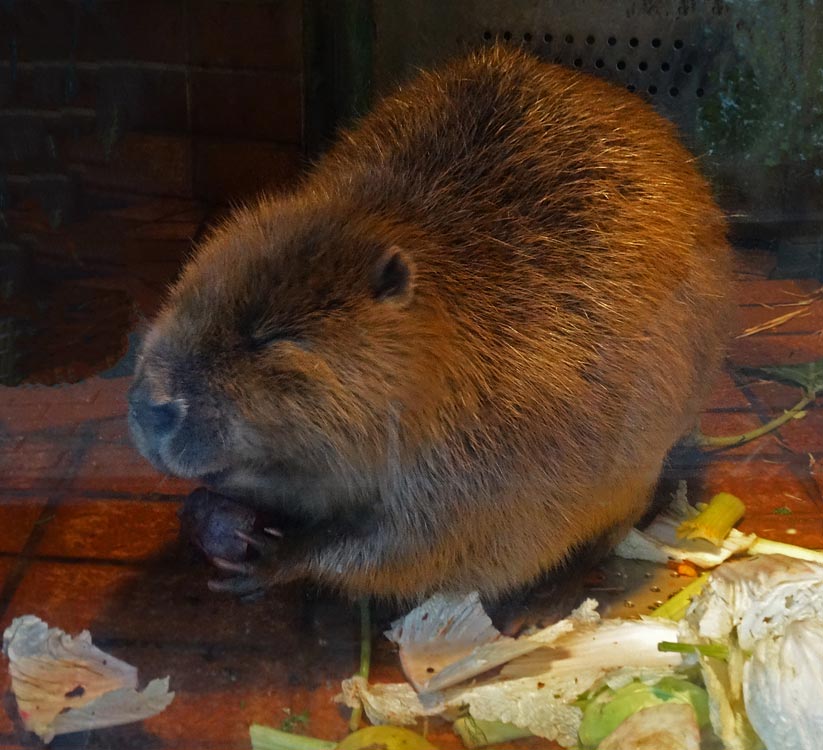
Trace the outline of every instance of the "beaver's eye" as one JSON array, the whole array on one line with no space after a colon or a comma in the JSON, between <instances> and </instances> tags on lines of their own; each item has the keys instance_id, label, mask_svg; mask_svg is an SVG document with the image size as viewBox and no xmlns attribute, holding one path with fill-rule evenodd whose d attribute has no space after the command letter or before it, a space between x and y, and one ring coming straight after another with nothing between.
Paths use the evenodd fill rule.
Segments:
<instances>
[{"instance_id":1,"label":"beaver's eye","mask_svg":"<svg viewBox=\"0 0 823 750\"><path fill-rule=\"evenodd\" d=\"M252 351L260 351L281 339L279 332L271 332L273 333L254 334L250 334L247 339L248 348Z\"/></svg>"},{"instance_id":2,"label":"beaver's eye","mask_svg":"<svg viewBox=\"0 0 823 750\"><path fill-rule=\"evenodd\" d=\"M286 341L296 342L297 338L295 332L279 328L277 329L264 329L250 333L247 337L249 349L254 352L261 351L279 342Z\"/></svg>"}]
</instances>

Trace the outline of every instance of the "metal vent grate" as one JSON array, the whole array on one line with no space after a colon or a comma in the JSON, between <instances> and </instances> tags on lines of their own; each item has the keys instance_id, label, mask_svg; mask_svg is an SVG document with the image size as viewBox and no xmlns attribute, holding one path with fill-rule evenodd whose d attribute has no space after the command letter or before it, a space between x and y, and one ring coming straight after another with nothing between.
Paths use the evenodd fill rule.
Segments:
<instances>
[{"instance_id":1,"label":"metal vent grate","mask_svg":"<svg viewBox=\"0 0 823 750\"><path fill-rule=\"evenodd\" d=\"M362 84L355 95L341 96L347 118L364 111L373 99L387 92L416 71L497 40L522 46L546 61L557 62L612 81L646 100L673 123L712 180L721 203L737 220L777 225L821 220L823 168L820 145L823 134L823 15L811 0L783 0L779 2L703 0L426 0L373 0L356 6L367 9L346 46L336 34L334 49L346 49ZM335 72L332 82L353 79ZM316 97L322 104L330 98Z\"/></svg>"},{"instance_id":2,"label":"metal vent grate","mask_svg":"<svg viewBox=\"0 0 823 750\"><path fill-rule=\"evenodd\" d=\"M608 79L661 104L661 100L683 97L701 98L705 95L708 83L700 58L693 46L680 37L667 37L660 35L644 38L640 36L621 36L617 34L598 35L567 30L515 33L509 30L495 31L487 29L482 34L481 43L489 44L498 41L521 45L546 61L570 66Z\"/></svg>"},{"instance_id":3,"label":"metal vent grate","mask_svg":"<svg viewBox=\"0 0 823 750\"><path fill-rule=\"evenodd\" d=\"M523 47L545 61L561 64L610 80L649 101L662 114L675 122L688 141L692 138L701 105L716 93L716 56L723 51L728 33L727 14L721 7L656 0L639 8L643 4L582 0L575 3L521 2L495 2L488 0L443 4L427 1L399 13L395 3L375 3L376 22L374 80L376 92L385 91L416 67L424 67L481 45L502 42Z\"/></svg>"}]
</instances>

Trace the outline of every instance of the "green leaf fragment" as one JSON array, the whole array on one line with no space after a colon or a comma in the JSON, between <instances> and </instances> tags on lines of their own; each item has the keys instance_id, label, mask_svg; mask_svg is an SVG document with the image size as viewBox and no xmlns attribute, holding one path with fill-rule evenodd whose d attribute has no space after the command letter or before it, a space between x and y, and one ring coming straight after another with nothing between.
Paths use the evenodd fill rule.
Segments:
<instances>
[{"instance_id":1,"label":"green leaf fragment","mask_svg":"<svg viewBox=\"0 0 823 750\"><path fill-rule=\"evenodd\" d=\"M729 650L727 646L723 644L697 644L666 642L662 642L658 644L658 650L662 652L689 653L694 653L723 660L727 659L729 655Z\"/></svg>"},{"instance_id":2,"label":"green leaf fragment","mask_svg":"<svg viewBox=\"0 0 823 750\"><path fill-rule=\"evenodd\" d=\"M816 395L823 392L823 358L816 361L791 365L769 366L754 368L744 368L746 372L755 375L771 380L782 382L798 386L810 395Z\"/></svg>"},{"instance_id":3,"label":"green leaf fragment","mask_svg":"<svg viewBox=\"0 0 823 750\"><path fill-rule=\"evenodd\" d=\"M280 729L285 732L292 732L299 726L306 726L309 721L309 714L307 710L299 714L290 715L281 722Z\"/></svg>"}]
</instances>

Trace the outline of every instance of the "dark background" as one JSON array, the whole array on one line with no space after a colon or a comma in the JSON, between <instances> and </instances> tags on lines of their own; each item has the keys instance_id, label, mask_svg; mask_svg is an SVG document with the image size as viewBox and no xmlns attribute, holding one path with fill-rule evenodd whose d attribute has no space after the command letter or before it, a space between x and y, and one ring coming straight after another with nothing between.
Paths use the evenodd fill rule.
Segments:
<instances>
[{"instance_id":1,"label":"dark background","mask_svg":"<svg viewBox=\"0 0 823 750\"><path fill-rule=\"evenodd\" d=\"M381 94L415 70L471 48L499 40L526 47L541 57L606 77L641 96L674 121L714 185L716 195L730 217L735 244L776 253L775 276L823 278L823 16L813 0L620 0L452 0L0 0L0 384L71 382L116 365L128 348L127 334L152 314L192 244L229 205L251 198L262 190L288 190L341 124L350 122Z\"/></svg>"}]
</instances>

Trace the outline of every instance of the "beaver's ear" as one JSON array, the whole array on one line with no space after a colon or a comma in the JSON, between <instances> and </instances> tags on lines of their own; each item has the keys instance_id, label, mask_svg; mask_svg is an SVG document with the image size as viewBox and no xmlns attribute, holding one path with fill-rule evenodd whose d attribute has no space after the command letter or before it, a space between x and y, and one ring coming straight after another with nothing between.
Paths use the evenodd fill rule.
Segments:
<instances>
[{"instance_id":1,"label":"beaver's ear","mask_svg":"<svg viewBox=\"0 0 823 750\"><path fill-rule=\"evenodd\" d=\"M399 246L392 246L381 255L375 267L372 288L375 299L390 301L396 304L404 305L409 303L412 297L414 285L414 268L411 258Z\"/></svg>"}]
</instances>

